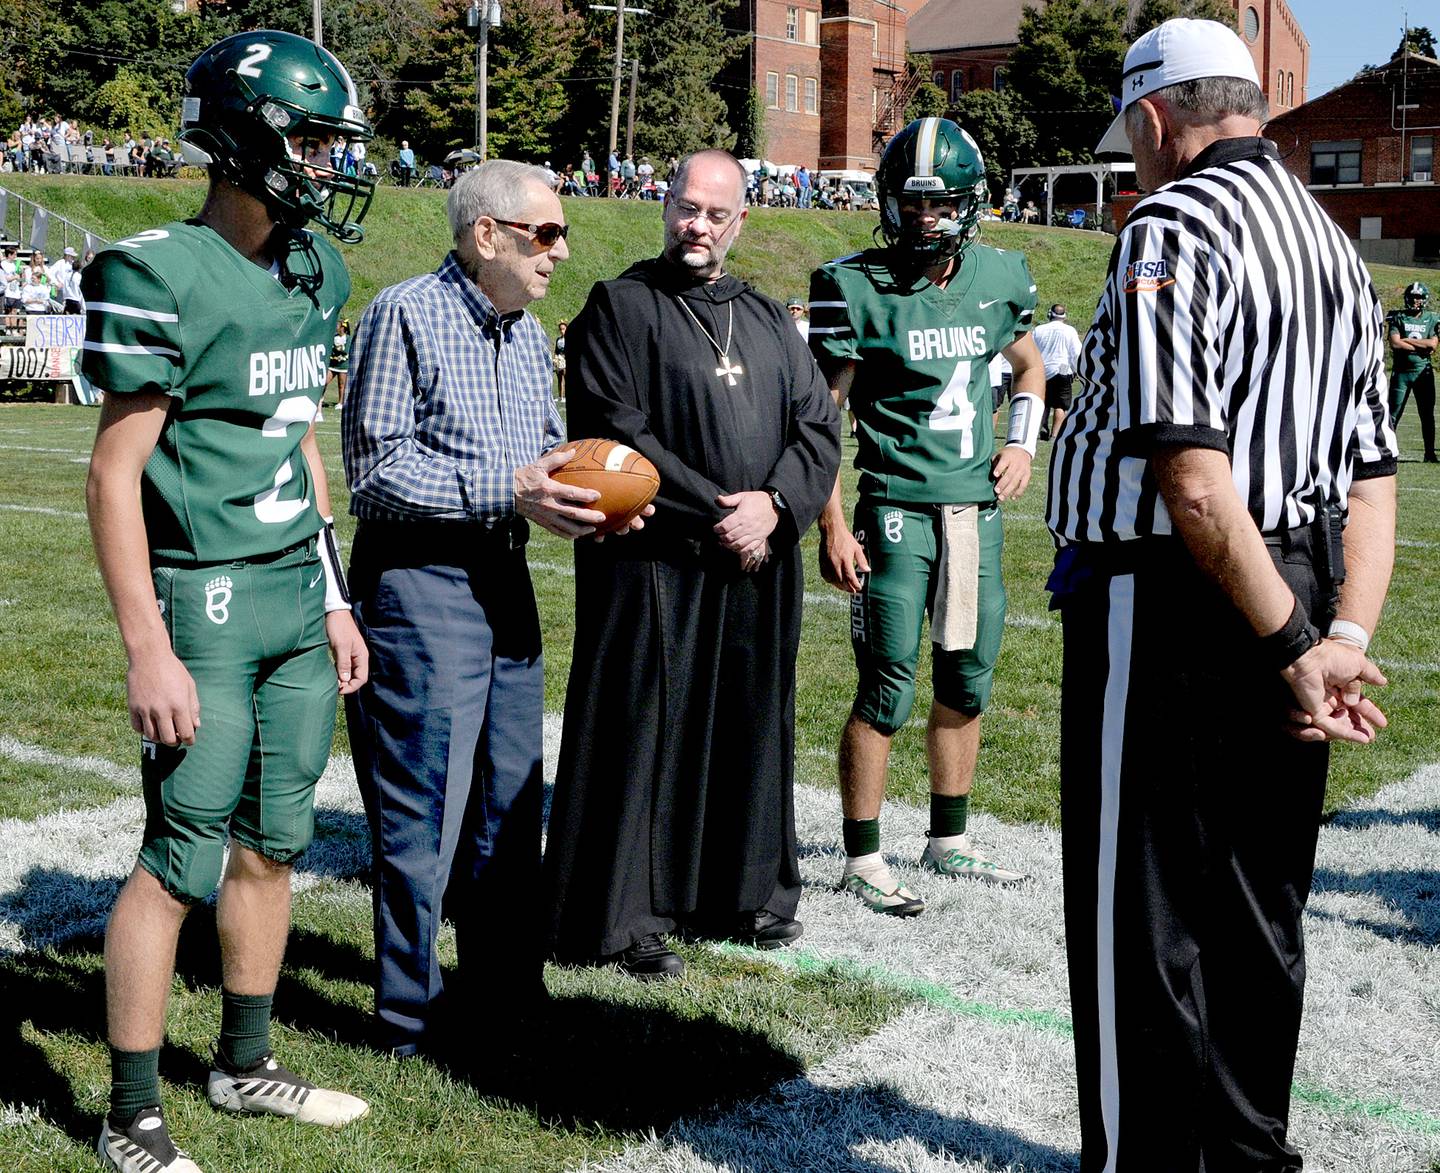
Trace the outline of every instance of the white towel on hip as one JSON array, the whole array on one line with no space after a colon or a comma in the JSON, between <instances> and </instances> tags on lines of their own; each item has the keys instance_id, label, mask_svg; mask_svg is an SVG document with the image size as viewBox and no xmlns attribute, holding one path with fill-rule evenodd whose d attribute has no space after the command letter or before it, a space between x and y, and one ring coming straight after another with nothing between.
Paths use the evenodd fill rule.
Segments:
<instances>
[{"instance_id":1,"label":"white towel on hip","mask_svg":"<svg viewBox=\"0 0 1440 1173\"><path fill-rule=\"evenodd\" d=\"M975 646L977 635L980 557L980 544L978 527L979 507L974 504L941 506L940 580L936 591L932 622L932 641L945 651L969 650Z\"/></svg>"}]
</instances>

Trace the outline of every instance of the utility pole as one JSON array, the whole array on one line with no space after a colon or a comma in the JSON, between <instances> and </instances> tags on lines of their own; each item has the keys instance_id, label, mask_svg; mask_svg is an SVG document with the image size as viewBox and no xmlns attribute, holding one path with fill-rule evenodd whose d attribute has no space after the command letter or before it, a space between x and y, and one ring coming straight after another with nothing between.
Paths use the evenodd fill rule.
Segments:
<instances>
[{"instance_id":1,"label":"utility pole","mask_svg":"<svg viewBox=\"0 0 1440 1173\"><path fill-rule=\"evenodd\" d=\"M313 0L312 9L313 40L317 46L323 46L322 9L322 0Z\"/></svg>"},{"instance_id":2,"label":"utility pole","mask_svg":"<svg viewBox=\"0 0 1440 1173\"><path fill-rule=\"evenodd\" d=\"M636 95L638 79L638 58L631 58L631 70L626 137L626 157L633 158L633 149Z\"/></svg>"},{"instance_id":3,"label":"utility pole","mask_svg":"<svg viewBox=\"0 0 1440 1173\"><path fill-rule=\"evenodd\" d=\"M621 1L616 5L590 4L591 10L614 11L617 15L615 60L613 69L611 115L606 171L607 181L607 195L613 188L614 173L609 169L609 159L614 156L617 148L621 84L622 80L625 14L647 15L649 10L637 7L627 7ZM632 84L632 130L633 134L633 96L634 90Z\"/></svg>"},{"instance_id":4,"label":"utility pole","mask_svg":"<svg viewBox=\"0 0 1440 1173\"><path fill-rule=\"evenodd\" d=\"M490 29L501 26L501 12L499 0L473 0L467 12L467 28L477 37L475 67L476 91L475 143L482 160L488 158L488 40Z\"/></svg>"}]
</instances>

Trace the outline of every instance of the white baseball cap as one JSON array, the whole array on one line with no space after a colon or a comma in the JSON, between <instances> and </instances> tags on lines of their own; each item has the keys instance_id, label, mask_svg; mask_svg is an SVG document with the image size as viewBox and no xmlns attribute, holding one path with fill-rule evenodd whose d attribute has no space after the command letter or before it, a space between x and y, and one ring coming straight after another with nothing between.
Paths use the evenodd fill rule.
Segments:
<instances>
[{"instance_id":1,"label":"white baseball cap","mask_svg":"<svg viewBox=\"0 0 1440 1173\"><path fill-rule=\"evenodd\" d=\"M1236 31L1216 21L1176 18L1167 21L1138 38L1127 51L1121 80L1122 94L1120 111L1097 146L1096 153L1132 154L1125 131L1125 111L1137 100L1163 88L1182 82L1209 77L1234 77L1260 84L1253 58Z\"/></svg>"}]
</instances>

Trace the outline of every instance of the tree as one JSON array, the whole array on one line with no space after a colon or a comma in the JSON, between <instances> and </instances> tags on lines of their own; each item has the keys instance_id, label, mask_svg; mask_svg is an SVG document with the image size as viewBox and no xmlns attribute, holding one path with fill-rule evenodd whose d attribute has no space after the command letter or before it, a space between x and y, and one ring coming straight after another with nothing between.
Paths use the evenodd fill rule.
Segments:
<instances>
[{"instance_id":1,"label":"tree","mask_svg":"<svg viewBox=\"0 0 1440 1173\"><path fill-rule=\"evenodd\" d=\"M944 90L932 81L921 82L905 107L905 124L920 118L940 116L944 115L948 104L948 100Z\"/></svg>"},{"instance_id":2,"label":"tree","mask_svg":"<svg viewBox=\"0 0 1440 1173\"><path fill-rule=\"evenodd\" d=\"M723 21L737 0L649 0L650 15L638 19L633 41L627 23L627 44L640 59L640 85L637 100L636 125L637 152L661 158L711 147L732 148L738 139L728 122L728 107L716 84L723 67L741 52L748 38L727 29Z\"/></svg>"},{"instance_id":3,"label":"tree","mask_svg":"<svg viewBox=\"0 0 1440 1173\"><path fill-rule=\"evenodd\" d=\"M1434 35L1427 26L1407 27L1392 58L1398 57L1407 51L1435 59L1438 56Z\"/></svg>"},{"instance_id":4,"label":"tree","mask_svg":"<svg viewBox=\"0 0 1440 1173\"><path fill-rule=\"evenodd\" d=\"M763 158L768 140L768 130L765 119L765 104L758 88L751 86L748 91L741 114L741 124L738 132L735 150L738 157L758 159Z\"/></svg>"},{"instance_id":5,"label":"tree","mask_svg":"<svg viewBox=\"0 0 1440 1173\"><path fill-rule=\"evenodd\" d=\"M506 0L504 24L492 35L490 54L489 154L540 162L555 156L555 128L566 108L566 93L561 80L569 71L574 61L578 28L566 18L558 0Z\"/></svg>"},{"instance_id":6,"label":"tree","mask_svg":"<svg viewBox=\"0 0 1440 1173\"><path fill-rule=\"evenodd\" d=\"M1140 0L1139 4L1131 0L1127 32L1132 40L1170 19L1182 17L1215 21L1233 29L1237 27L1237 9L1225 0Z\"/></svg>"},{"instance_id":7,"label":"tree","mask_svg":"<svg viewBox=\"0 0 1440 1173\"><path fill-rule=\"evenodd\" d=\"M128 66L122 66L111 79L99 87L89 104L88 115L95 124L104 130L116 134L131 131L138 135L159 136L174 132L167 114L161 110L166 100L149 77Z\"/></svg>"},{"instance_id":8,"label":"tree","mask_svg":"<svg viewBox=\"0 0 1440 1173\"><path fill-rule=\"evenodd\" d=\"M1018 45L1012 57L1006 84L1019 94L1021 108L1037 130L1034 162L1064 164L1091 162L1094 149L1117 109L1111 97L1118 85L1129 40L1125 30L1127 10L1123 0L1053 0L1042 9L1026 8L1020 24Z\"/></svg>"},{"instance_id":9,"label":"tree","mask_svg":"<svg viewBox=\"0 0 1440 1173\"><path fill-rule=\"evenodd\" d=\"M962 95L947 115L968 132L978 145L986 165L986 174L992 193L1004 191L1013 168L1035 162L1036 127L1022 109L1020 96L1011 88L1002 91L974 90Z\"/></svg>"}]
</instances>

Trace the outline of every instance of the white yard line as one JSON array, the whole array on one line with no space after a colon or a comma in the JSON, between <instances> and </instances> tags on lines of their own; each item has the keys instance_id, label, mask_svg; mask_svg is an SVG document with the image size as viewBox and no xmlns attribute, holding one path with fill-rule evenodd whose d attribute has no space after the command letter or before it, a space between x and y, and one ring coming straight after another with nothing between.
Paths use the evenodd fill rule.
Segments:
<instances>
[{"instance_id":1,"label":"white yard line","mask_svg":"<svg viewBox=\"0 0 1440 1173\"><path fill-rule=\"evenodd\" d=\"M19 504L0 503L0 511L27 513L84 520L88 517L84 512L60 510L48 507L23 505Z\"/></svg>"}]
</instances>

